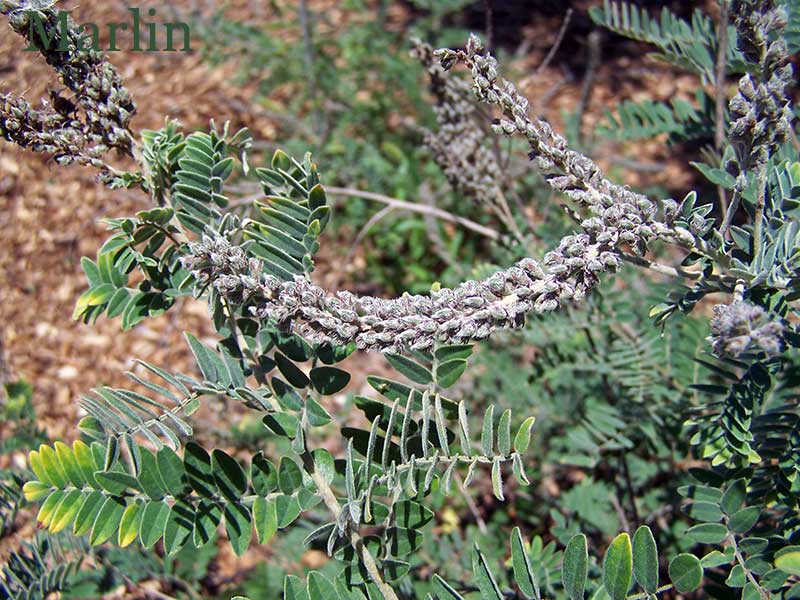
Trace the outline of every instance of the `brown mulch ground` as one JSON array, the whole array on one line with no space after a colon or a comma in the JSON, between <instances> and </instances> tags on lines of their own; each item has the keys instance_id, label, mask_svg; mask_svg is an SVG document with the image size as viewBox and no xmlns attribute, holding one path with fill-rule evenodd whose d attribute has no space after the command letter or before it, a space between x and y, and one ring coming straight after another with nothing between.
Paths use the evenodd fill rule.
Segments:
<instances>
[{"instance_id":1,"label":"brown mulch ground","mask_svg":"<svg viewBox=\"0 0 800 600\"><path fill-rule=\"evenodd\" d=\"M93 171L77 167L62 168L45 158L0 141L0 336L11 376L34 384L36 412L51 439L74 440L78 415L75 400L96 384L125 385L123 374L136 356L170 369L190 371L193 365L181 332L187 331L213 339L204 304L184 300L162 317L149 320L123 335L118 320L103 320L91 326L71 320L74 302L86 287L79 261L83 255L93 256L106 235L99 219L130 214L147 206L147 200L141 193L112 191L95 182ZM257 139L277 142L278 124L248 107L255 92L253 85L231 86L235 65L209 66L198 53L146 53L118 52L111 57L138 103L134 129L159 128L166 116L180 120L188 130L206 127L209 119L231 120L233 127L248 126ZM686 76L664 76L664 68L649 59L620 55L603 64L585 122L588 128L602 116L602 108L624 98L688 96L696 82ZM26 44L3 25L0 29L0 93L23 93L30 100L45 96L48 86L59 87L49 67L37 56L21 52ZM570 73L557 57L546 70L526 77L523 91L532 99L547 99L539 108L558 125L562 111L573 109L580 94L582 73ZM533 73L553 41L561 20L550 17L521 29L526 51L514 64L518 73ZM667 166L658 175L648 175L647 183L669 182L672 188L689 187L685 167L656 143L636 147L640 161L661 161ZM128 20L125 3L85 0L74 8L73 17L78 21L108 22ZM327 10L327 21L347 23L335 0L310 2L315 11ZM381 358L360 357L351 366L362 374L381 370ZM251 14L255 3L244 0L231 3L231 10ZM143 13L150 7L163 11L161 2L143 1L138 4ZM31 518L19 528L20 537L33 530ZM393 19L403 19L405 9L393 8ZM325 278L326 256L324 248L319 276ZM630 184L642 183L636 174L626 180ZM360 388L364 377L358 377L350 389ZM188 9L193 3L188 1L175 4ZM7 544L0 541L0 561ZM274 100L281 101L279 89Z\"/></svg>"}]
</instances>

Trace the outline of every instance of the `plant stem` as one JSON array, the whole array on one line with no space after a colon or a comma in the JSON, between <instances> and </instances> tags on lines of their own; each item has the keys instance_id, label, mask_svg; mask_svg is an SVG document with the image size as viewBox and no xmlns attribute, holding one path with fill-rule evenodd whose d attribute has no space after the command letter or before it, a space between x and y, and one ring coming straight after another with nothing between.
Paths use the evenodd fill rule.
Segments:
<instances>
[{"instance_id":1,"label":"plant stem","mask_svg":"<svg viewBox=\"0 0 800 600\"><path fill-rule=\"evenodd\" d=\"M493 240L500 240L500 235L494 230L465 218L453 214L436 207L404 201L381 194L349 188L343 188L332 186L326 186L325 191L333 195L357 197L380 202L392 206L397 209L432 215L440 219L453 222Z\"/></svg>"},{"instance_id":2,"label":"plant stem","mask_svg":"<svg viewBox=\"0 0 800 600\"><path fill-rule=\"evenodd\" d=\"M756 175L757 187L757 196L754 219L754 229L753 256L756 260L760 253L762 241L762 232L766 195L766 165L761 165Z\"/></svg>"},{"instance_id":3,"label":"plant stem","mask_svg":"<svg viewBox=\"0 0 800 600\"><path fill-rule=\"evenodd\" d=\"M725 108L727 97L725 84L726 80L727 50L728 45L727 34L729 14L728 0L720 0L720 11L717 36L718 40L717 57L715 73L715 147L718 152L722 150L725 139ZM720 215L725 215L727 211L727 202L725 189L719 184L717 188L720 202Z\"/></svg>"},{"instance_id":4,"label":"plant stem","mask_svg":"<svg viewBox=\"0 0 800 600\"><path fill-rule=\"evenodd\" d=\"M735 535L731 533L729 537L734 553L737 562L743 570L748 581L756 587L760 594L765 600L769 598L769 595L767 591L761 587L754 577L751 571L746 567L745 562L736 542ZM728 520L726 517L726 527Z\"/></svg>"},{"instance_id":5,"label":"plant stem","mask_svg":"<svg viewBox=\"0 0 800 600\"><path fill-rule=\"evenodd\" d=\"M314 63L315 61L313 40L309 13L306 0L299 0L299 15L303 41L305 65L307 72L308 92L314 111L314 117L315 133L320 137L322 126L322 115L318 101L316 76Z\"/></svg>"},{"instance_id":6,"label":"plant stem","mask_svg":"<svg viewBox=\"0 0 800 600\"><path fill-rule=\"evenodd\" d=\"M349 534L351 544L372 580L379 589L386 600L400 600L391 586L384 580L372 555L364 544L363 539L358 532L352 530ZM312 456L306 451L301 457L305 467L316 487L324 503L336 520L341 512L341 507L330 486L316 470Z\"/></svg>"},{"instance_id":7,"label":"plant stem","mask_svg":"<svg viewBox=\"0 0 800 600\"><path fill-rule=\"evenodd\" d=\"M626 600L645 600L654 596L646 592L631 596L627 596ZM667 584L656 589L655 594L658 594L672 589L673 585L671 584Z\"/></svg>"}]
</instances>

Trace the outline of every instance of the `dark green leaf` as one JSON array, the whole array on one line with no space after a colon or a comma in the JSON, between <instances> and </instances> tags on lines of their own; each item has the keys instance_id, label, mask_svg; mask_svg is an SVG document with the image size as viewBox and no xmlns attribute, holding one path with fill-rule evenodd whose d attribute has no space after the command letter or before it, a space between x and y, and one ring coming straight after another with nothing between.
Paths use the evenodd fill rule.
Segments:
<instances>
[{"instance_id":1,"label":"dark green leaf","mask_svg":"<svg viewBox=\"0 0 800 600\"><path fill-rule=\"evenodd\" d=\"M588 570L588 562L587 539L584 534L577 534L571 538L565 550L561 575L564 588L570 600L583 600L584 591Z\"/></svg>"},{"instance_id":2,"label":"dark green leaf","mask_svg":"<svg viewBox=\"0 0 800 600\"><path fill-rule=\"evenodd\" d=\"M177 501L170 509L167 517L163 535L164 544L164 548L168 555L172 555L178 552L186 543L193 531L194 527L194 511L191 505L183 501Z\"/></svg>"},{"instance_id":3,"label":"dark green leaf","mask_svg":"<svg viewBox=\"0 0 800 600\"><path fill-rule=\"evenodd\" d=\"M433 375L428 369L416 362L404 356L396 354L386 354L385 357L396 370L414 382L423 385L427 385L433 381Z\"/></svg>"},{"instance_id":4,"label":"dark green leaf","mask_svg":"<svg viewBox=\"0 0 800 600\"><path fill-rule=\"evenodd\" d=\"M188 442L184 449L184 466L186 475L191 486L199 495L208 498L213 496L216 490L216 485L212 471L211 462L211 458L205 449L195 442Z\"/></svg>"},{"instance_id":5,"label":"dark green leaf","mask_svg":"<svg viewBox=\"0 0 800 600\"><path fill-rule=\"evenodd\" d=\"M256 531L258 541L261 545L268 543L278 529L278 524L276 507L276 503L274 499L266 499L262 497L257 497L254 501L252 510L253 516L253 524Z\"/></svg>"},{"instance_id":6,"label":"dark green leaf","mask_svg":"<svg viewBox=\"0 0 800 600\"><path fill-rule=\"evenodd\" d=\"M437 574L434 574L433 579L433 585L437 595L440 600L465 600L463 596L458 593Z\"/></svg>"},{"instance_id":7,"label":"dark green leaf","mask_svg":"<svg viewBox=\"0 0 800 600\"><path fill-rule=\"evenodd\" d=\"M512 532L511 540L512 562L515 579L521 591L527 599L540 598L540 594L534 570L530 562L519 528L515 527Z\"/></svg>"},{"instance_id":8,"label":"dark green leaf","mask_svg":"<svg viewBox=\"0 0 800 600\"><path fill-rule=\"evenodd\" d=\"M251 466L251 479L254 490L259 496L266 497L278 487L278 472L272 463L264 457L263 452L259 452L254 457Z\"/></svg>"},{"instance_id":9,"label":"dark green leaf","mask_svg":"<svg viewBox=\"0 0 800 600\"><path fill-rule=\"evenodd\" d=\"M278 472L278 479L280 488L283 493L289 495L293 493L303 486L303 476L300 467L290 457L282 456L280 462Z\"/></svg>"},{"instance_id":10,"label":"dark green leaf","mask_svg":"<svg viewBox=\"0 0 800 600\"><path fill-rule=\"evenodd\" d=\"M350 374L338 368L326 366L311 369L309 376L314 387L320 394L327 395L331 395L339 392L345 388L350 382Z\"/></svg>"},{"instance_id":11,"label":"dark green leaf","mask_svg":"<svg viewBox=\"0 0 800 600\"><path fill-rule=\"evenodd\" d=\"M632 550L630 536L626 533L620 533L612 542L605 554L603 564L603 585L612 600L625 600L632 578Z\"/></svg>"},{"instance_id":12,"label":"dark green leaf","mask_svg":"<svg viewBox=\"0 0 800 600\"><path fill-rule=\"evenodd\" d=\"M243 555L249 545L251 537L251 524L250 511L244 506L238 502L235 502L224 505L225 530L235 554L239 556Z\"/></svg>"},{"instance_id":13,"label":"dark green leaf","mask_svg":"<svg viewBox=\"0 0 800 600\"><path fill-rule=\"evenodd\" d=\"M641 526L636 531L633 538L633 571L636 580L645 591L651 594L655 594L659 584L659 568L657 548L655 540L649 527L645 526Z\"/></svg>"},{"instance_id":14,"label":"dark green leaf","mask_svg":"<svg viewBox=\"0 0 800 600\"><path fill-rule=\"evenodd\" d=\"M742 509L733 514L728 521L728 529L732 532L738 534L743 534L750 530L757 522L761 511L759 507L751 506Z\"/></svg>"},{"instance_id":15,"label":"dark green leaf","mask_svg":"<svg viewBox=\"0 0 800 600\"><path fill-rule=\"evenodd\" d=\"M476 543L473 548L472 559L473 575L480 591L481 595L484 600L503 600L503 596L482 552Z\"/></svg>"},{"instance_id":16,"label":"dark green leaf","mask_svg":"<svg viewBox=\"0 0 800 600\"><path fill-rule=\"evenodd\" d=\"M535 423L535 417L527 417L520 427L517 432L514 439L514 451L520 454L524 454L527 450L530 444L533 427Z\"/></svg>"},{"instance_id":17,"label":"dark green leaf","mask_svg":"<svg viewBox=\"0 0 800 600\"><path fill-rule=\"evenodd\" d=\"M122 516L126 506L125 501L120 498L112 497L107 497L97 515L94 521L89 538L90 545L99 545L110 539L113 534L117 532Z\"/></svg>"},{"instance_id":18,"label":"dark green leaf","mask_svg":"<svg viewBox=\"0 0 800 600\"><path fill-rule=\"evenodd\" d=\"M139 536L142 541L142 546L149 548L155 544L164 534L164 529L167 524L167 519L169 516L169 506L163 502L149 502L145 505L142 520L139 526Z\"/></svg>"},{"instance_id":19,"label":"dark green leaf","mask_svg":"<svg viewBox=\"0 0 800 600\"><path fill-rule=\"evenodd\" d=\"M308 576L308 590L309 600L339 600L338 594L330 581L323 575L316 571L311 571Z\"/></svg>"},{"instance_id":20,"label":"dark green leaf","mask_svg":"<svg viewBox=\"0 0 800 600\"><path fill-rule=\"evenodd\" d=\"M189 493L190 489L188 479L185 472L183 462L171 448L164 446L156 453L156 461L159 474L164 485L171 495L175 497L179 497Z\"/></svg>"},{"instance_id":21,"label":"dark green leaf","mask_svg":"<svg viewBox=\"0 0 800 600\"><path fill-rule=\"evenodd\" d=\"M396 503L393 508L395 517L395 522L405 528L412 529L421 529L434 518L435 514L430 509L419 503L409 500Z\"/></svg>"},{"instance_id":22,"label":"dark green leaf","mask_svg":"<svg viewBox=\"0 0 800 600\"><path fill-rule=\"evenodd\" d=\"M213 539L222 517L222 511L218 503L204 498L199 504L194 516L193 541L194 545L199 548L207 544Z\"/></svg>"},{"instance_id":23,"label":"dark green leaf","mask_svg":"<svg viewBox=\"0 0 800 600\"><path fill-rule=\"evenodd\" d=\"M238 502L246 492L247 488L247 477L241 465L232 457L220 449L213 449L211 457L211 466L214 479L218 490L222 496L231 502Z\"/></svg>"},{"instance_id":24,"label":"dark green leaf","mask_svg":"<svg viewBox=\"0 0 800 600\"><path fill-rule=\"evenodd\" d=\"M698 558L691 554L683 553L673 558L669 564L668 571L670 579L679 593L688 593L693 591L699 587L702 581L703 575L703 569Z\"/></svg>"},{"instance_id":25,"label":"dark green leaf","mask_svg":"<svg viewBox=\"0 0 800 600\"><path fill-rule=\"evenodd\" d=\"M692 527L687 530L687 535L698 543L713 544L717 544L723 541L728 536L728 530L724 525L713 523L705 523Z\"/></svg>"},{"instance_id":26,"label":"dark green leaf","mask_svg":"<svg viewBox=\"0 0 800 600\"><path fill-rule=\"evenodd\" d=\"M141 464L140 471L137 478L139 484L144 492L153 500L159 500L163 498L167 491L158 472L156 457L149 450L142 448L140 460Z\"/></svg>"},{"instance_id":27,"label":"dark green leaf","mask_svg":"<svg viewBox=\"0 0 800 600\"><path fill-rule=\"evenodd\" d=\"M303 371L296 366L291 360L279 352L274 352L274 359L278 368L282 374L290 384L297 388L303 388L308 386L310 382L308 378Z\"/></svg>"},{"instance_id":28,"label":"dark green leaf","mask_svg":"<svg viewBox=\"0 0 800 600\"><path fill-rule=\"evenodd\" d=\"M728 515L732 515L741 508L745 500L747 491L745 479L739 479L730 485L725 491L720 502L723 511Z\"/></svg>"},{"instance_id":29,"label":"dark green leaf","mask_svg":"<svg viewBox=\"0 0 800 600\"><path fill-rule=\"evenodd\" d=\"M694 519L707 522L717 522L722 520L723 514L718 504L712 502L702 501L697 501L686 505L683 509L686 513Z\"/></svg>"},{"instance_id":30,"label":"dark green leaf","mask_svg":"<svg viewBox=\"0 0 800 600\"><path fill-rule=\"evenodd\" d=\"M91 528L97 515L105 500L105 496L100 491L96 491L91 493L83 499L82 505L76 516L73 526L73 535L78 536L85 535Z\"/></svg>"},{"instance_id":31,"label":"dark green leaf","mask_svg":"<svg viewBox=\"0 0 800 600\"><path fill-rule=\"evenodd\" d=\"M448 346L441 346L434 351L434 356L438 362L442 363L457 359L467 359L472 355L473 345L450 345Z\"/></svg>"},{"instance_id":32,"label":"dark green leaf","mask_svg":"<svg viewBox=\"0 0 800 600\"><path fill-rule=\"evenodd\" d=\"M437 365L436 370L436 383L443 388L447 388L455 384L464 372L467 365L467 361L463 359L455 359Z\"/></svg>"}]
</instances>

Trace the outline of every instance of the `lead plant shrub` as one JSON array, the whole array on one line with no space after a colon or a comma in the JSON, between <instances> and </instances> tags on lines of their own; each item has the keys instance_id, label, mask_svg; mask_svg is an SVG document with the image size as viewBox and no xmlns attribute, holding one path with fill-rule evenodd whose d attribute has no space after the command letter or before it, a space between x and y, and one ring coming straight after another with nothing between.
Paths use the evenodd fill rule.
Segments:
<instances>
[{"instance_id":1,"label":"lead plant shrub","mask_svg":"<svg viewBox=\"0 0 800 600\"><path fill-rule=\"evenodd\" d=\"M500 113L495 132L527 141L532 164L552 188L571 199L578 228L539 260L529 257L483 279L389 300L323 290L311 281L316 251L331 215L321 178L309 155L298 161L278 150L266 167L249 167L250 133L212 125L209 130L186 133L173 121L157 131L130 132L133 104L110 63L98 54L78 49L73 27L66 56L41 49L77 100L66 115L55 105L34 109L23 98L4 96L0 124L3 137L26 147L97 167L110 187L138 188L151 196L153 208L107 221L111 234L94 259L82 260L90 288L77 300L76 319L120 318L124 329L171 309L179 296L206 299L219 340L212 348L186 333L199 374L175 373L141 360L129 375L136 390L99 387L82 398L81 441L43 445L30 453L31 478L22 488L27 501L41 503L38 520L49 532L14 553L1 572L0 587L8 597L31 597L64 588L88 545L161 545L167 555L210 545L221 528L236 555L292 532L303 514L315 516L305 544L325 549L340 568L285 578L283 598L585 598L637 598L694 593L749 598L790 598L800 594L800 547L796 538L798 415L793 386L797 286L797 205L800 165L790 139L792 114L786 91L793 77L785 38L787 11L771 2L738 1L731 5L733 36L743 74L730 107L729 157L714 178L731 188L733 201L718 227L711 204L692 191L681 201L650 199L608 180L592 160L575 151L545 122L529 115L527 100L498 73L498 64L473 35L464 50L440 49L441 79L460 63L469 69L475 99ZM439 558L462 565L463 577L453 578L418 552L445 538L431 527L443 497L486 480L498 502L527 485L533 417L517 418L499 403L477 413L451 392L468 370L475 342L521 326L532 313L545 328L552 311L571 310L626 261L684 281L651 315L663 327L712 293L728 296L713 309L704 383L695 387L704 400L694 406L685 425L704 465L691 468L692 482L678 489L693 525L685 533L692 542L659 544L649 524L675 515L639 520L598 543L553 517L563 549L511 529L507 546L456 548ZM243 404L263 420L265 441L279 441L286 452L260 451L245 461L192 440L191 416L208 397ZM351 376L337 365L355 350L381 352L405 383L376 375L367 379L375 394L353 399L369 426L352 427L328 412L325 398L343 390ZM264 191L246 218L229 212L225 185L236 170L255 176ZM687 30L666 12L661 24L642 27L674 53L684 52L690 36L712 35L705 29ZM4 0L0 9L16 32L26 35L26 4ZM607 3L603 9L611 21L642 26L643 16L630 6ZM667 243L687 258L680 267L652 262L652 246ZM136 159L138 170L123 173L104 163L103 153L113 148ZM446 135L430 138L440 164L456 182ZM341 450L334 455L320 444L321 434L337 429ZM83 67L98 74L99 88L81 84L72 74ZM38 6L48 23L54 23L53 8ZM48 119L66 126L54 131L42 126ZM627 390L638 384L628 375Z\"/></svg>"}]
</instances>

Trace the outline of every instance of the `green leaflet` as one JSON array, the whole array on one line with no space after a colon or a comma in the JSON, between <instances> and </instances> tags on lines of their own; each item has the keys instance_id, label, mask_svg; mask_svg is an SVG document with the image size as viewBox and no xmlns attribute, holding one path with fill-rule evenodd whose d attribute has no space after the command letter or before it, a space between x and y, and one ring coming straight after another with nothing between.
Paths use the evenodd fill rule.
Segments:
<instances>
[{"instance_id":1,"label":"green leaflet","mask_svg":"<svg viewBox=\"0 0 800 600\"><path fill-rule=\"evenodd\" d=\"M512 532L511 542L512 558L512 563L516 582L520 589L527 599L541 599L538 583L520 532L519 528L515 527Z\"/></svg>"},{"instance_id":2,"label":"green leaflet","mask_svg":"<svg viewBox=\"0 0 800 600\"><path fill-rule=\"evenodd\" d=\"M633 570L636 580L643 589L650 594L654 594L659 584L659 572L658 553L656 543L651 531L648 526L641 526L636 531L633 537Z\"/></svg>"},{"instance_id":3,"label":"green leaflet","mask_svg":"<svg viewBox=\"0 0 800 600\"><path fill-rule=\"evenodd\" d=\"M159 501L154 501L146 503L140 524L140 536L142 545L146 548L152 547L164 534L165 529L170 513L170 507L166 503Z\"/></svg>"},{"instance_id":4,"label":"green leaflet","mask_svg":"<svg viewBox=\"0 0 800 600\"><path fill-rule=\"evenodd\" d=\"M586 535L579 534L572 537L568 543L564 553L564 558L561 573L562 584L570 600L579 600L583 598L584 591L588 570L588 563L587 542Z\"/></svg>"},{"instance_id":5,"label":"green leaflet","mask_svg":"<svg viewBox=\"0 0 800 600\"><path fill-rule=\"evenodd\" d=\"M472 561L473 574L480 591L482 598L486 600L503 600L503 596L491 571L488 565L485 557L481 552L477 544L473 546Z\"/></svg>"},{"instance_id":6,"label":"green leaflet","mask_svg":"<svg viewBox=\"0 0 800 600\"><path fill-rule=\"evenodd\" d=\"M222 450L216 449L212 451L211 460L211 467L216 485L219 492L225 499L231 502L238 502L245 493L247 489L247 478L244 470L238 462Z\"/></svg>"},{"instance_id":7,"label":"green leaflet","mask_svg":"<svg viewBox=\"0 0 800 600\"><path fill-rule=\"evenodd\" d=\"M685 553L677 556L670 561L668 570L670 579L678 592L683 593L688 593L698 588L702 581L703 575L703 569L699 560L693 555Z\"/></svg>"},{"instance_id":8,"label":"green leaflet","mask_svg":"<svg viewBox=\"0 0 800 600\"><path fill-rule=\"evenodd\" d=\"M275 498L267 499L258 496L254 501L252 511L253 524L256 531L258 544L267 544L277 531L278 527L278 519L276 502Z\"/></svg>"},{"instance_id":9,"label":"green leaflet","mask_svg":"<svg viewBox=\"0 0 800 600\"><path fill-rule=\"evenodd\" d=\"M314 388L322 395L330 395L335 394L343 390L350 382L350 374L338 368L327 366L310 369L309 377Z\"/></svg>"},{"instance_id":10,"label":"green leaflet","mask_svg":"<svg viewBox=\"0 0 800 600\"><path fill-rule=\"evenodd\" d=\"M620 533L612 542L606 552L603 562L603 583L607 592L613 600L624 600L631 585L632 573L632 552L630 536L626 533Z\"/></svg>"},{"instance_id":11,"label":"green leaflet","mask_svg":"<svg viewBox=\"0 0 800 600\"><path fill-rule=\"evenodd\" d=\"M237 502L232 502L224 504L225 530L232 547L237 556L241 556L247 549L250 544L252 523L249 510L244 506Z\"/></svg>"},{"instance_id":12,"label":"green leaflet","mask_svg":"<svg viewBox=\"0 0 800 600\"><path fill-rule=\"evenodd\" d=\"M105 500L95 518L89 537L89 541L91 545L99 545L111 538L118 530L120 522L126 507L124 502L118 498L108 497Z\"/></svg>"}]
</instances>

